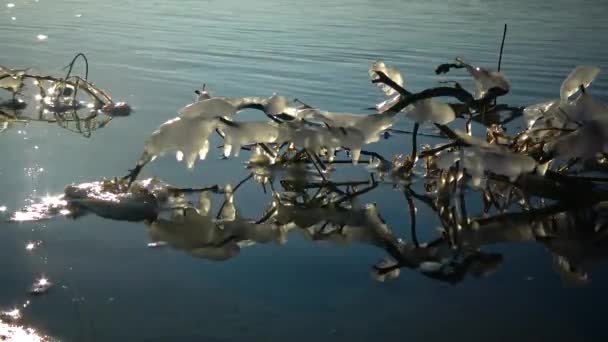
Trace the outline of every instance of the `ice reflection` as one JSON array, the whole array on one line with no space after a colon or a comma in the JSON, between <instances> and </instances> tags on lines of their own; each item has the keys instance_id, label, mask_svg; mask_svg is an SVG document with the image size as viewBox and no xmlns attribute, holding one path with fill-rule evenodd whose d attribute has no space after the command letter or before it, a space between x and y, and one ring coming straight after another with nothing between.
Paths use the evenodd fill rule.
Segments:
<instances>
[{"instance_id":1,"label":"ice reflection","mask_svg":"<svg viewBox=\"0 0 608 342\"><path fill-rule=\"evenodd\" d=\"M482 193L489 200L480 214L468 214L465 197L461 196L459 183L467 181L466 177L447 174L450 170L425 179L425 193L417 193L408 185L396 182L393 187L403 193L405 206L410 214L410 237L398 236L380 214L383 209L374 204L361 203L361 195L377 190L380 185L375 179L341 182L317 182L291 176L276 183L272 178L261 179L250 175L233 187L229 185L179 189L157 179L138 180L128 189L126 180L115 179L67 186L64 195L44 197L40 204L30 206L30 210L13 215L13 220L51 217L53 212L66 210L73 219L91 213L113 220L144 221L150 241L148 247L171 247L199 258L220 261L239 256L242 248L253 248L269 243L285 245L290 234L300 234L313 243L322 242L338 246L361 244L373 246L386 256L371 266L372 278L381 281L398 278L404 268L428 278L456 285L468 276L482 278L491 275L505 261L502 254L483 250L498 243L517 243L533 241L543 246L554 260L554 268L566 284L577 285L584 284L591 278L589 273L594 265L608 256L604 251L608 241L605 234L608 227L608 204L604 202L581 206L527 202L526 196L507 182L488 181L483 189L475 188L468 190ZM266 210L257 217L243 217L239 209L239 188L250 181L270 185ZM421 205L434 212L442 227L438 238L426 242L418 240L416 216ZM37 280L33 288L50 288L51 281L44 277ZM524 210L503 210L520 204ZM214 201L220 207L211 211Z\"/></svg>"}]
</instances>

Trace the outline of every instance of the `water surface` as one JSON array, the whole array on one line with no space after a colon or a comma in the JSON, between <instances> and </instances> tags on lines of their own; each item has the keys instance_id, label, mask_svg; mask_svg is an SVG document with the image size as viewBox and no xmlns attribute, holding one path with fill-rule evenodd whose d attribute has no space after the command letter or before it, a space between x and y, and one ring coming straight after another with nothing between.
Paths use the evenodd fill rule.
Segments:
<instances>
[{"instance_id":1,"label":"water surface","mask_svg":"<svg viewBox=\"0 0 608 342\"><path fill-rule=\"evenodd\" d=\"M481 65L495 66L504 22L510 24L502 63L514 89L504 100L513 105L531 104L557 97L561 81L575 65L588 64L608 68L608 6L601 1L489 1L480 0L280 1L34 1L16 0L12 8L3 3L0 12L0 63L16 68L32 67L40 73L58 74L77 52L85 52L90 62L90 80L136 108L133 116L117 119L88 138L45 123L19 124L0 134L0 205L15 211L31 198L60 193L67 184L123 175L139 156L146 136L193 98L192 90L206 82L215 94L229 96L270 96L273 92L299 98L326 110L361 112L379 99L379 92L369 84L367 66L379 56L402 69L409 90L419 90L436 85L435 66L460 55ZM453 287L406 270L394 282L376 283L369 276L369 267L386 254L377 248L359 243L342 248L326 243L312 243L293 233L286 245L267 244L244 249L239 256L221 263L198 259L173 249L148 249L144 224L115 222L90 215L77 220L63 219L21 224L0 223L0 310L23 304L32 281L44 273L57 284L47 295L36 299L24 312L27 324L66 341L148 341L327 340L338 341L391 340L581 340L605 340L603 290L608 281L608 273L600 262L592 270L592 281L582 288L567 287L552 269L552 257L541 244L534 242L487 246L484 251L502 253L504 262L492 276L480 279L469 276ZM219 161L219 151L214 151L191 173L171 157L160 158L144 170L143 177L158 176L178 186L236 183L248 174L239 160ZM361 202L374 202L394 232L407 240L409 220L403 195L387 184L362 197ZM269 199L256 184L246 184L235 197L244 217L258 218ZM428 209L419 208L419 240L434 239L439 221ZM369 147L388 156L410 150L409 138L399 136ZM608 78L602 74L593 87L593 93L608 101ZM25 252L25 244L34 239L44 243L32 252ZM400 121L401 128L410 129L410 122ZM49 36L44 42L36 38L40 33ZM364 170L353 175L366 179Z\"/></svg>"}]
</instances>

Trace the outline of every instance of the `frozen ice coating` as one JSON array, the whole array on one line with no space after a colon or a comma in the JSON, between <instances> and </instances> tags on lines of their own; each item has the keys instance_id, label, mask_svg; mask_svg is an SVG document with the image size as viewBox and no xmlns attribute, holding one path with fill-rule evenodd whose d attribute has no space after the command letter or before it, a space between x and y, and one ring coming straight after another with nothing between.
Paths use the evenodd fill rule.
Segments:
<instances>
[{"instance_id":1,"label":"frozen ice coating","mask_svg":"<svg viewBox=\"0 0 608 342\"><path fill-rule=\"evenodd\" d=\"M376 281L383 282L388 279L393 279L397 278L400 274L400 268L396 266L398 266L398 262L391 258L385 258L379 262L373 267L371 271L371 275ZM393 267L395 268L387 272L383 272L380 270L390 268Z\"/></svg>"},{"instance_id":2,"label":"frozen ice coating","mask_svg":"<svg viewBox=\"0 0 608 342\"><path fill-rule=\"evenodd\" d=\"M259 145L252 146L249 162L250 165L259 166L268 166L275 163L277 157L271 155L267 152Z\"/></svg>"},{"instance_id":3,"label":"frozen ice coating","mask_svg":"<svg viewBox=\"0 0 608 342\"><path fill-rule=\"evenodd\" d=\"M395 94L383 101L375 105L375 107L379 113L383 113L390 109L392 107L399 102L400 98L400 94Z\"/></svg>"},{"instance_id":4,"label":"frozen ice coating","mask_svg":"<svg viewBox=\"0 0 608 342\"><path fill-rule=\"evenodd\" d=\"M605 116L586 123L579 129L573 132L565 134L550 142L544 146L544 151L551 153L556 157L590 159L595 158L597 153L608 151L608 116Z\"/></svg>"},{"instance_id":5,"label":"frozen ice coating","mask_svg":"<svg viewBox=\"0 0 608 342\"><path fill-rule=\"evenodd\" d=\"M321 126L309 125L301 122L291 123L282 124L278 131L280 132L278 142L290 142L298 148L304 148L313 153L320 154L323 149L327 149L328 159L333 160L335 151L339 148L344 148L350 150L353 163L357 164L362 147L365 143L365 136L363 132L355 127L334 127L325 125Z\"/></svg>"},{"instance_id":6,"label":"frozen ice coating","mask_svg":"<svg viewBox=\"0 0 608 342\"><path fill-rule=\"evenodd\" d=\"M265 102L264 106L264 110L267 114L272 115L278 115L282 113L288 106L287 101L285 97L274 94Z\"/></svg>"},{"instance_id":7,"label":"frozen ice coating","mask_svg":"<svg viewBox=\"0 0 608 342\"><path fill-rule=\"evenodd\" d=\"M507 92L510 90L510 83L504 74L500 72L488 70L480 67L470 65L461 58L456 58L456 62L464 65L467 70L474 79L476 87L475 96L478 99L483 98L490 89L495 88L499 88Z\"/></svg>"},{"instance_id":8,"label":"frozen ice coating","mask_svg":"<svg viewBox=\"0 0 608 342\"><path fill-rule=\"evenodd\" d=\"M365 142L365 136L359 129L352 127L330 127L328 128L333 137L329 141L325 147L329 150L329 156L330 160L333 160L333 151L340 147L349 149L351 153L351 158L354 165L357 165L359 160L362 147Z\"/></svg>"},{"instance_id":9,"label":"frozen ice coating","mask_svg":"<svg viewBox=\"0 0 608 342\"><path fill-rule=\"evenodd\" d=\"M231 184L226 184L224 188L224 201L222 209L221 207L220 218L224 221L235 221L237 213L236 207L234 201L234 195Z\"/></svg>"},{"instance_id":10,"label":"frozen ice coating","mask_svg":"<svg viewBox=\"0 0 608 342\"><path fill-rule=\"evenodd\" d=\"M582 85L586 88L592 83L599 73L600 69L594 66L586 66L578 66L572 70L570 74L566 78L563 82L560 89L560 97L562 101L567 101L569 97L576 93L581 85Z\"/></svg>"},{"instance_id":11,"label":"frozen ice coating","mask_svg":"<svg viewBox=\"0 0 608 342\"><path fill-rule=\"evenodd\" d=\"M460 151L444 153L438 161L441 165L444 168L460 160L462 166L472 178L472 182L475 187L480 185L486 171L489 171L495 174L507 176L513 181L517 179L521 174L530 173L535 170L536 164L534 159L528 156L514 153L497 146L487 147L473 146L464 148Z\"/></svg>"},{"instance_id":12,"label":"frozen ice coating","mask_svg":"<svg viewBox=\"0 0 608 342\"><path fill-rule=\"evenodd\" d=\"M461 156L460 153L454 152L445 152L441 154L435 159L435 162L438 168L443 169L447 169L453 165L459 160Z\"/></svg>"},{"instance_id":13,"label":"frozen ice coating","mask_svg":"<svg viewBox=\"0 0 608 342\"><path fill-rule=\"evenodd\" d=\"M212 98L209 91L207 89L206 84L203 84L203 85L201 90L196 90L195 93L197 95L195 99L197 100L195 101L200 101L210 99Z\"/></svg>"},{"instance_id":14,"label":"frozen ice coating","mask_svg":"<svg viewBox=\"0 0 608 342\"><path fill-rule=\"evenodd\" d=\"M360 121L365 119L366 115L361 114L343 113L334 112L322 111L315 109L309 109L305 114L304 118L308 118L319 121L323 122L331 126L340 127L354 126L356 124Z\"/></svg>"},{"instance_id":15,"label":"frozen ice coating","mask_svg":"<svg viewBox=\"0 0 608 342\"><path fill-rule=\"evenodd\" d=\"M211 209L211 200L209 196L209 192L208 191L204 191L200 193L199 198L199 206L198 210L201 215L205 216L209 215L209 213Z\"/></svg>"},{"instance_id":16,"label":"frozen ice coating","mask_svg":"<svg viewBox=\"0 0 608 342\"><path fill-rule=\"evenodd\" d=\"M391 66L386 65L383 60L379 59L374 62L370 67L368 71L370 79L374 80L378 77L376 72L383 72L389 78L397 84L403 87L404 83L404 79L401 73L398 68ZM387 85L378 83L378 87L384 92L386 96L392 96L398 93L397 91Z\"/></svg>"},{"instance_id":17,"label":"frozen ice coating","mask_svg":"<svg viewBox=\"0 0 608 342\"><path fill-rule=\"evenodd\" d=\"M237 215L236 219L219 223L224 227L222 228L238 238L240 245L240 241L246 241L256 243L268 243L273 242L279 244L284 244L287 240L287 229L273 224L257 224L252 220L243 219Z\"/></svg>"},{"instance_id":18,"label":"frozen ice coating","mask_svg":"<svg viewBox=\"0 0 608 342\"><path fill-rule=\"evenodd\" d=\"M22 79L19 77L7 74L3 75L0 75L0 88L8 89L12 91L16 91L20 88L22 83Z\"/></svg>"},{"instance_id":19,"label":"frozen ice coating","mask_svg":"<svg viewBox=\"0 0 608 342\"><path fill-rule=\"evenodd\" d=\"M15 91L19 90L22 85L23 81L22 77L25 71L26 70L14 70L0 65L0 88L6 89L8 90Z\"/></svg>"},{"instance_id":20,"label":"frozen ice coating","mask_svg":"<svg viewBox=\"0 0 608 342\"><path fill-rule=\"evenodd\" d=\"M549 101L529 106L523 109L523 114L524 120L527 126L528 127L532 127L536 121L540 118L544 116L551 116L555 114L555 112L559 110L560 100L551 100Z\"/></svg>"},{"instance_id":21,"label":"frozen ice coating","mask_svg":"<svg viewBox=\"0 0 608 342\"><path fill-rule=\"evenodd\" d=\"M178 117L193 118L197 117L205 119L211 119L217 117L226 117L231 118L236 114L237 110L235 106L224 100L219 98L211 98L192 103L182 108L178 112Z\"/></svg>"},{"instance_id":22,"label":"frozen ice coating","mask_svg":"<svg viewBox=\"0 0 608 342\"><path fill-rule=\"evenodd\" d=\"M379 140L381 132L389 128L393 125L397 118L395 113L362 114L342 113L322 111L315 109L309 109L302 113L302 118L309 118L313 120L322 122L330 126L337 127L354 127L363 133L365 144L376 142Z\"/></svg>"},{"instance_id":23,"label":"frozen ice coating","mask_svg":"<svg viewBox=\"0 0 608 342\"><path fill-rule=\"evenodd\" d=\"M600 119L608 116L608 109L605 104L602 103L591 95L587 93L583 93L578 97L574 103L568 106L568 108L564 109L570 119L580 122L592 121L596 119Z\"/></svg>"},{"instance_id":24,"label":"frozen ice coating","mask_svg":"<svg viewBox=\"0 0 608 342\"><path fill-rule=\"evenodd\" d=\"M234 156L238 156L242 146L259 143L276 143L279 136L279 128L275 123L267 122L232 122L225 120L219 122L218 127L224 135L224 157Z\"/></svg>"},{"instance_id":25,"label":"frozen ice coating","mask_svg":"<svg viewBox=\"0 0 608 342\"><path fill-rule=\"evenodd\" d=\"M163 124L150 136L146 142L144 150L144 159L152 159L170 152L180 152L178 155L182 157L188 168L192 169L197 158L204 160L209 149L209 136L217 126L216 120L209 120L196 117L192 118L184 117L182 118L178 117L168 121Z\"/></svg>"},{"instance_id":26,"label":"frozen ice coating","mask_svg":"<svg viewBox=\"0 0 608 342\"><path fill-rule=\"evenodd\" d=\"M239 254L240 250L235 240L231 239L230 232L224 230L207 215L203 215L194 208L187 208L183 210L176 210L171 219L166 219L162 218L155 221L149 226L148 233L153 242L164 242L179 250L183 250L194 256L219 261L231 258Z\"/></svg>"},{"instance_id":27,"label":"frozen ice coating","mask_svg":"<svg viewBox=\"0 0 608 342\"><path fill-rule=\"evenodd\" d=\"M423 99L415 102L410 110L406 111L406 116L416 122L421 124L426 122L430 122L444 125L454 120L455 118L455 113L451 107L447 104L429 99Z\"/></svg>"}]
</instances>

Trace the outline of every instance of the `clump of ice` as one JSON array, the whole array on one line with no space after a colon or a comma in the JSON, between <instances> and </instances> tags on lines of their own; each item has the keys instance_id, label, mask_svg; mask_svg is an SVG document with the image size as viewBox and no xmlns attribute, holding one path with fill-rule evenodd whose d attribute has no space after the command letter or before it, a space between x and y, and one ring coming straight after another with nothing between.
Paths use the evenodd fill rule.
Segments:
<instances>
[{"instance_id":1,"label":"clump of ice","mask_svg":"<svg viewBox=\"0 0 608 342\"><path fill-rule=\"evenodd\" d=\"M563 82L560 89L560 97L562 101L567 101L569 97L576 93L582 84L585 88L590 85L600 72L600 68L593 66L578 66L574 69L573 69Z\"/></svg>"},{"instance_id":2,"label":"clump of ice","mask_svg":"<svg viewBox=\"0 0 608 342\"><path fill-rule=\"evenodd\" d=\"M234 156L238 156L241 147L249 144L270 143L278 142L276 141L279 136L279 128L275 123L267 122L238 122L220 121L217 126L224 135L224 157Z\"/></svg>"},{"instance_id":3,"label":"clump of ice","mask_svg":"<svg viewBox=\"0 0 608 342\"><path fill-rule=\"evenodd\" d=\"M237 111L235 107L223 99L215 98L209 98L192 103L178 110L178 116L185 118L194 118L211 119L217 117L225 117L230 118L234 116Z\"/></svg>"},{"instance_id":4,"label":"clump of ice","mask_svg":"<svg viewBox=\"0 0 608 342\"><path fill-rule=\"evenodd\" d=\"M403 77L399 69L393 66L387 66L383 60L379 59L374 62L369 68L368 72L370 79L374 80L378 78L376 72L380 72L384 73L387 77L397 84L403 87L405 82ZM386 96L392 96L398 93L390 86L380 83L376 85L383 91Z\"/></svg>"},{"instance_id":5,"label":"clump of ice","mask_svg":"<svg viewBox=\"0 0 608 342\"><path fill-rule=\"evenodd\" d=\"M585 123L582 127L573 132L562 135L544 146L544 151L551 153L556 157L590 159L595 158L597 153L608 152L608 115Z\"/></svg>"},{"instance_id":6,"label":"clump of ice","mask_svg":"<svg viewBox=\"0 0 608 342\"><path fill-rule=\"evenodd\" d=\"M485 146L472 146L465 147L458 151L444 153L437 158L436 162L438 167L444 169L449 167L457 161L461 161L461 165L472 178L472 184L477 187L480 186L486 171L501 175L508 177L511 181L515 181L520 175L533 172L537 165L536 161L532 158L528 156L515 153L503 148L496 146L489 147Z\"/></svg>"},{"instance_id":7,"label":"clump of ice","mask_svg":"<svg viewBox=\"0 0 608 342\"><path fill-rule=\"evenodd\" d=\"M170 152L175 152L178 161L184 160L188 168L192 169L197 158L205 159L209 149L209 136L217 126L217 121L198 117L177 117L166 122L159 127L148 139L145 144L144 155L148 158L152 159Z\"/></svg>"},{"instance_id":8,"label":"clump of ice","mask_svg":"<svg viewBox=\"0 0 608 342\"><path fill-rule=\"evenodd\" d=\"M422 124L426 122L430 122L444 125L454 120L455 118L455 113L451 107L447 104L429 99L425 99L414 102L412 107L406 112L406 116L418 123Z\"/></svg>"},{"instance_id":9,"label":"clump of ice","mask_svg":"<svg viewBox=\"0 0 608 342\"><path fill-rule=\"evenodd\" d=\"M469 64L461 58L456 58L456 63L463 65L474 79L476 88L475 93L475 97L479 99L484 97L491 88L499 88L507 92L510 90L510 82L503 73L497 71L493 71Z\"/></svg>"}]
</instances>

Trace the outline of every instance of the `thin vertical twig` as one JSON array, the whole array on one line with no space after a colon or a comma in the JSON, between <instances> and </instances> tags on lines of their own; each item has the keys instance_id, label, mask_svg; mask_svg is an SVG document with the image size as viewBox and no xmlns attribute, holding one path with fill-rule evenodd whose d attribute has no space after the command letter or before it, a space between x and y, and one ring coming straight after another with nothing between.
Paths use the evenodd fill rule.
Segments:
<instances>
[{"instance_id":1,"label":"thin vertical twig","mask_svg":"<svg viewBox=\"0 0 608 342\"><path fill-rule=\"evenodd\" d=\"M415 162L416 161L417 153L417 135L419 128L419 123L415 123L414 125L412 139L412 149L411 156L412 162Z\"/></svg>"},{"instance_id":2,"label":"thin vertical twig","mask_svg":"<svg viewBox=\"0 0 608 342\"><path fill-rule=\"evenodd\" d=\"M500 48L499 59L498 64L497 71L500 71L501 69L501 65L503 53L504 45L506 37L507 31L507 24L504 24L504 28L503 33L502 40Z\"/></svg>"},{"instance_id":3,"label":"thin vertical twig","mask_svg":"<svg viewBox=\"0 0 608 342\"><path fill-rule=\"evenodd\" d=\"M410 224L411 238L416 248L420 248L419 242L417 237L416 224L416 208L411 194L409 190L407 188L404 192L408 205L408 207L410 215Z\"/></svg>"}]
</instances>

